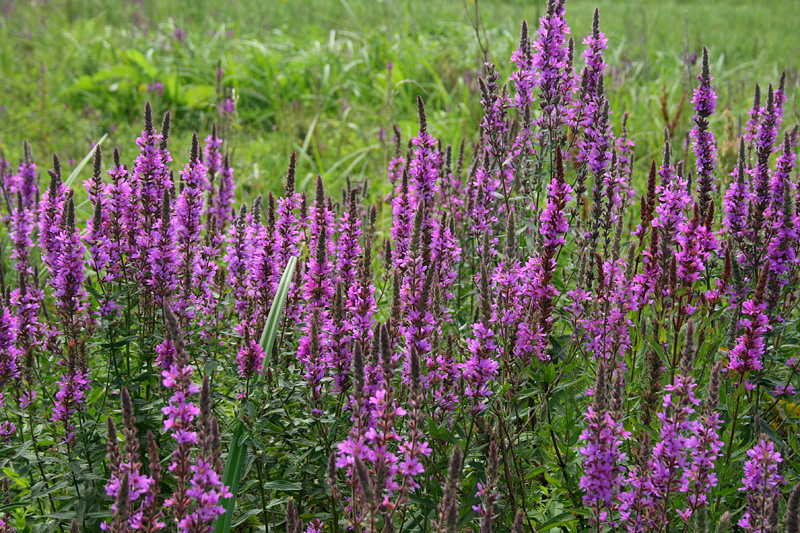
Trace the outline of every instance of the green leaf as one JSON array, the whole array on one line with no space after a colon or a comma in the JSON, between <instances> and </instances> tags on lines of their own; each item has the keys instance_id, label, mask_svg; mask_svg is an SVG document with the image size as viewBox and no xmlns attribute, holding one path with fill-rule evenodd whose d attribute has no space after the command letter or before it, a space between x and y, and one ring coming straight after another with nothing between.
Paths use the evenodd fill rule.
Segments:
<instances>
[{"instance_id":1,"label":"green leaf","mask_svg":"<svg viewBox=\"0 0 800 533\"><path fill-rule=\"evenodd\" d=\"M569 512L564 512L539 525L536 530L543 533L557 527L565 525L571 522L577 521L573 513Z\"/></svg>"},{"instance_id":2,"label":"green leaf","mask_svg":"<svg viewBox=\"0 0 800 533\"><path fill-rule=\"evenodd\" d=\"M214 530L219 533L230 533L241 475L242 467L247 451L247 444L243 438L244 434L244 425L237 420L223 476L223 484L229 487L232 496L224 501L222 505L226 510L217 520Z\"/></svg>"},{"instance_id":3,"label":"green leaf","mask_svg":"<svg viewBox=\"0 0 800 533\"><path fill-rule=\"evenodd\" d=\"M283 480L277 480L264 483L264 489L283 491L288 492L301 490L302 486L300 482L291 482Z\"/></svg>"},{"instance_id":4,"label":"green leaf","mask_svg":"<svg viewBox=\"0 0 800 533\"><path fill-rule=\"evenodd\" d=\"M297 257L291 256L288 261L279 284L260 340L260 344L264 351L265 359L264 366L268 365L280 321L280 317L287 298L290 285L293 277L295 266L297 261Z\"/></svg>"}]
</instances>

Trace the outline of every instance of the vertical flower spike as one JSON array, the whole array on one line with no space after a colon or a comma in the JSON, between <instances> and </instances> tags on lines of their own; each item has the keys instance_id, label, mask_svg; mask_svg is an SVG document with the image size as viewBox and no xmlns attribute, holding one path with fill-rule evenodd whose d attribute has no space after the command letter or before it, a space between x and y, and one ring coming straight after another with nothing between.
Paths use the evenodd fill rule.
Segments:
<instances>
[{"instance_id":1,"label":"vertical flower spike","mask_svg":"<svg viewBox=\"0 0 800 533\"><path fill-rule=\"evenodd\" d=\"M749 183L749 177L746 166L745 139L741 138L737 166L731 174L733 179L724 199L723 204L724 213L722 227L726 233L732 237L735 241L740 242L745 236L751 201L751 193Z\"/></svg>"},{"instance_id":2,"label":"vertical flower spike","mask_svg":"<svg viewBox=\"0 0 800 533\"><path fill-rule=\"evenodd\" d=\"M11 225L9 232L12 243L11 259L14 260L14 268L17 272L20 278L30 278L33 274L33 269L30 258L31 249L33 245L31 237L34 227L34 221L33 212L24 206L21 193L16 193L14 205L11 217ZM58 222L54 221L56 234L61 231L58 227Z\"/></svg>"},{"instance_id":3,"label":"vertical flower spike","mask_svg":"<svg viewBox=\"0 0 800 533\"><path fill-rule=\"evenodd\" d=\"M275 244L274 239L274 200L270 192L270 197L272 204L272 223L262 224L262 197L259 195L254 202L251 221L247 231L246 256L248 261L249 279L248 284L254 298L254 316L257 330L260 330L265 322L280 275L278 268L274 261Z\"/></svg>"},{"instance_id":4,"label":"vertical flower spike","mask_svg":"<svg viewBox=\"0 0 800 533\"><path fill-rule=\"evenodd\" d=\"M161 200L165 191L170 189L170 181L168 164L171 159L165 145L166 138L154 128L151 104L147 102L145 106L144 117L144 130L136 142L141 150L135 161L132 179L133 188L139 201L140 216L142 216L145 224L151 223L158 216Z\"/></svg>"},{"instance_id":5,"label":"vertical flower spike","mask_svg":"<svg viewBox=\"0 0 800 533\"><path fill-rule=\"evenodd\" d=\"M164 388L173 389L173 394L162 411L165 416L164 428L177 443L172 456L172 461L168 469L175 479L175 487L171 497L164 502L165 507L169 508L174 522L180 524L188 513L192 497L189 493L192 474L191 467L191 450L198 442L198 434L195 428L194 420L200 413L200 409L191 401L191 397L201 391L200 387L192 382L193 369L189 362L183 335L178 319L169 306L165 305L164 311L167 333L175 351L175 357L168 369L162 372Z\"/></svg>"},{"instance_id":6,"label":"vertical flower spike","mask_svg":"<svg viewBox=\"0 0 800 533\"><path fill-rule=\"evenodd\" d=\"M506 155L506 139L509 128L507 115L508 99L499 86L499 75L494 65L487 65L487 79L479 78L479 82L481 94L481 103L484 110L484 114L481 124L481 137L482 149L489 160L496 166ZM518 142L527 144L523 147L532 149L530 142L530 115L527 119L527 127L523 126L527 132L527 137L523 138L521 133Z\"/></svg>"},{"instance_id":7,"label":"vertical flower spike","mask_svg":"<svg viewBox=\"0 0 800 533\"><path fill-rule=\"evenodd\" d=\"M760 122L762 120L764 112L764 108L761 104L761 91L760 86L755 84L753 103L749 113L749 118L746 124L745 129L744 139L749 151L752 147L757 135Z\"/></svg>"},{"instance_id":8,"label":"vertical flower spike","mask_svg":"<svg viewBox=\"0 0 800 533\"><path fill-rule=\"evenodd\" d=\"M756 166L753 172L753 208L748 224L753 239L756 246L761 245L761 233L764 228L765 218L765 213L770 203L770 175L769 162L774 146L777 135L774 95L773 86L769 85L763 119L759 124L755 142L756 152Z\"/></svg>"},{"instance_id":9,"label":"vertical flower spike","mask_svg":"<svg viewBox=\"0 0 800 533\"><path fill-rule=\"evenodd\" d=\"M489 445L489 449L487 459L486 478L484 484L478 483L478 491L475 496L481 498L481 502L479 506L473 507L473 510L477 510L481 518L480 533L492 533L495 516L495 503L499 497L497 490L499 465L498 448L496 441L492 440Z\"/></svg>"},{"instance_id":10,"label":"vertical flower spike","mask_svg":"<svg viewBox=\"0 0 800 533\"><path fill-rule=\"evenodd\" d=\"M696 159L697 179L697 194L700 210L700 216L704 217L711 201L711 193L716 189L714 181L714 172L716 168L716 143L714 135L709 126L709 118L714 112L716 105L716 94L711 84L713 78L710 73L708 50L703 45L702 72L698 75L699 85L694 91L693 103L695 110L695 114L693 118L695 125L691 131L692 144Z\"/></svg>"},{"instance_id":11,"label":"vertical flower spike","mask_svg":"<svg viewBox=\"0 0 800 533\"><path fill-rule=\"evenodd\" d=\"M761 273L753 297L742 304L742 312L747 318L740 319L739 326L743 333L736 339L737 344L730 352L730 357L727 370L744 375L749 372L763 368L761 358L764 354L765 348L764 334L771 329L766 312L765 294L766 286L769 275L769 268L764 268Z\"/></svg>"},{"instance_id":12,"label":"vertical flower spike","mask_svg":"<svg viewBox=\"0 0 800 533\"><path fill-rule=\"evenodd\" d=\"M548 337L552 322L553 300L559 293L553 283L556 270L556 259L559 251L566 242L566 235L569 229L566 213L566 205L572 198L572 188L566 183L561 149L556 146L553 178L548 186L548 196L545 209L540 216L540 233L542 237L542 248L540 254L530 258L522 271L527 283L523 283L525 294L531 301L531 308L537 311L538 319L534 325L532 316L520 323L518 334L517 355L525 359L535 356L542 361L551 359L547 349L549 344Z\"/></svg>"},{"instance_id":13,"label":"vertical flower spike","mask_svg":"<svg viewBox=\"0 0 800 533\"><path fill-rule=\"evenodd\" d=\"M18 367L20 352L16 345L17 334L19 326L17 317L13 316L7 302L6 297L0 294L0 396L2 396L2 391L10 380L20 377L19 366Z\"/></svg>"},{"instance_id":14,"label":"vertical flower spike","mask_svg":"<svg viewBox=\"0 0 800 533\"><path fill-rule=\"evenodd\" d=\"M238 366L238 374L244 379L248 380L258 373L263 373L263 363L265 356L262 348L257 339L251 338L249 326L244 328L244 338L236 359Z\"/></svg>"},{"instance_id":15,"label":"vertical flower spike","mask_svg":"<svg viewBox=\"0 0 800 533\"><path fill-rule=\"evenodd\" d=\"M217 179L222 175L223 169L223 159L221 147L222 143L222 139L217 135L217 126L215 122L212 126L212 132L205 140L203 162L206 168L206 175L204 181L204 190L208 193L206 197L207 207L207 214L213 213L213 208L217 194Z\"/></svg>"},{"instance_id":16,"label":"vertical flower spike","mask_svg":"<svg viewBox=\"0 0 800 533\"><path fill-rule=\"evenodd\" d=\"M581 83L580 96L576 102L577 106L571 118L571 127L577 131L579 127L586 128L596 119L592 118L598 114L598 107L599 96L603 91L599 89L602 79L606 72L606 65L604 53L608 46L608 40L600 29L599 11L596 7L593 17L592 30L582 42L587 46L583 54L585 65L581 72ZM584 162L588 159L588 150L582 145L579 161Z\"/></svg>"},{"instance_id":17,"label":"vertical flower spike","mask_svg":"<svg viewBox=\"0 0 800 533\"><path fill-rule=\"evenodd\" d=\"M178 288L178 271L180 263L180 259L176 245L178 240L175 231L175 226L172 222L169 191L165 190L162 198L160 215L156 220L150 233L153 237L148 239L151 247L151 252L147 259L150 277L146 279L146 284L156 297L156 303L160 305L168 300Z\"/></svg>"},{"instance_id":18,"label":"vertical flower spike","mask_svg":"<svg viewBox=\"0 0 800 533\"><path fill-rule=\"evenodd\" d=\"M351 332L352 328L345 315L345 299L343 285L341 281L337 285L333 303L333 314L330 327L330 346L329 359L327 366L334 378L333 392L338 394L347 390L350 385L350 369L352 365L352 355L350 347L350 341L353 336Z\"/></svg>"},{"instance_id":19,"label":"vertical flower spike","mask_svg":"<svg viewBox=\"0 0 800 533\"><path fill-rule=\"evenodd\" d=\"M781 497L780 486L785 483L784 478L778 473L779 465L783 460L781 454L776 450L773 442L762 436L761 440L746 453L749 458L744 467L743 486L738 490L746 491L747 505L745 513L737 523L746 533L767 533L775 530L778 524L771 516L771 509Z\"/></svg>"},{"instance_id":20,"label":"vertical flower spike","mask_svg":"<svg viewBox=\"0 0 800 533\"><path fill-rule=\"evenodd\" d=\"M659 203L656 209L656 216L653 221L653 227L659 228L661 234L662 246L669 247L675 242L679 226L686 220L685 210L690 205L691 199L687 189L687 181L681 174L676 172L671 162L671 144L667 140L665 144L663 162L658 172L661 179L657 192Z\"/></svg>"},{"instance_id":21,"label":"vertical flower spike","mask_svg":"<svg viewBox=\"0 0 800 533\"><path fill-rule=\"evenodd\" d=\"M337 256L336 261L340 281L348 288L355 286L358 276L358 260L361 254L361 247L359 241L362 234L361 219L358 209L358 188L354 188L349 191L347 207L339 222L339 239L337 245Z\"/></svg>"},{"instance_id":22,"label":"vertical flower spike","mask_svg":"<svg viewBox=\"0 0 800 533\"><path fill-rule=\"evenodd\" d=\"M502 347L497 344L495 333L492 328L491 319L491 306L492 300L490 290L490 271L487 262L488 258L484 256L478 280L481 310L480 320L472 324L473 337L467 341L468 355L465 362L459 365L465 384L465 394L470 401L473 413L478 413L485 408L487 399L492 393L490 382L495 379L499 366L498 359L502 358Z\"/></svg>"},{"instance_id":23,"label":"vertical flower spike","mask_svg":"<svg viewBox=\"0 0 800 533\"><path fill-rule=\"evenodd\" d=\"M327 206L322 178L318 175L315 205L311 226L311 234L314 245L311 249L308 266L304 276L304 298L306 302L305 313L307 323L298 348L298 360L305 365L307 378L312 388L312 397L318 398L321 388L321 381L325 374L325 361L330 360L328 336L330 318L329 310L334 291L333 267L331 262L332 252L331 238L333 214Z\"/></svg>"},{"instance_id":24,"label":"vertical flower spike","mask_svg":"<svg viewBox=\"0 0 800 533\"><path fill-rule=\"evenodd\" d=\"M377 308L374 295L375 287L373 283L372 260L372 240L374 227L370 226L364 236L364 249L356 275L355 282L348 288L346 304L351 317L349 327L352 333L353 341L361 346L362 352L367 350L373 337L373 329L376 322L374 318Z\"/></svg>"},{"instance_id":25,"label":"vertical flower spike","mask_svg":"<svg viewBox=\"0 0 800 533\"><path fill-rule=\"evenodd\" d=\"M66 225L59 236L60 244L60 251L54 262L54 272L50 282L53 288L53 295L56 299L56 304L62 315L63 324L71 338L77 342L79 335L79 329L82 325L82 319L88 310L88 295L84 287L85 273L85 264L84 257L86 250L75 225L75 208L74 201L70 195L66 210Z\"/></svg>"},{"instance_id":26,"label":"vertical flower spike","mask_svg":"<svg viewBox=\"0 0 800 533\"><path fill-rule=\"evenodd\" d=\"M228 284L232 289L234 301L234 310L237 314L240 321L245 322L249 320L248 313L250 298L247 281L248 277L248 267L246 242L247 228L247 205L243 204L240 209L239 214L231 226L227 240L228 246L225 261L228 266Z\"/></svg>"},{"instance_id":27,"label":"vertical flower spike","mask_svg":"<svg viewBox=\"0 0 800 533\"><path fill-rule=\"evenodd\" d=\"M430 206L424 222L432 234L434 221L432 209L439 192L439 179L437 141L428 131L427 118L423 100L418 96L419 134L411 140L414 147L413 156L409 163L409 188L410 204L414 210L423 202Z\"/></svg>"},{"instance_id":28,"label":"vertical flower spike","mask_svg":"<svg viewBox=\"0 0 800 533\"><path fill-rule=\"evenodd\" d=\"M391 237L395 245L394 262L394 268L401 271L403 262L406 260L409 249L413 228L414 209L411 206L411 200L409 192L409 183L408 168L403 171L399 190L392 200L392 220Z\"/></svg>"},{"instance_id":29,"label":"vertical flower spike","mask_svg":"<svg viewBox=\"0 0 800 533\"><path fill-rule=\"evenodd\" d=\"M229 224L233 223L232 208L235 192L235 187L234 170L229 160L230 155L226 154L223 159L221 167L218 190L216 192L213 203L209 210L209 216L213 217L217 220L217 225L220 235L224 234Z\"/></svg>"},{"instance_id":30,"label":"vertical flower spike","mask_svg":"<svg viewBox=\"0 0 800 533\"><path fill-rule=\"evenodd\" d=\"M534 89L536 85L536 68L527 21L523 20L520 33L519 47L512 53L510 60L517 68L508 79L514 85L515 91L514 104L521 118L521 127L514 144L513 152L526 158L534 155L534 151L531 127L533 118ZM492 102L491 109L497 109L489 115L488 111L490 109L484 101L484 107L487 111L483 126L484 131L495 131L502 138L507 128L505 121L505 108L506 104L500 96ZM489 93L496 93L496 77L493 89L490 78Z\"/></svg>"},{"instance_id":31,"label":"vertical flower spike","mask_svg":"<svg viewBox=\"0 0 800 533\"><path fill-rule=\"evenodd\" d=\"M395 149L394 155L388 164L387 170L389 182L392 186L392 190L395 194L397 191L397 183L405 171L406 165L406 161L402 151L402 138L400 129L397 124L393 124L393 138ZM391 196L386 198L387 200L391 200Z\"/></svg>"},{"instance_id":32,"label":"vertical flower spike","mask_svg":"<svg viewBox=\"0 0 800 533\"><path fill-rule=\"evenodd\" d=\"M199 256L201 242L204 184L206 178L207 168L199 157L199 141L196 133L193 133L190 158L181 174L182 189L175 203L175 228L180 265L178 273L179 290L174 304L176 313L185 324L194 317L194 311L189 307L194 293L196 264Z\"/></svg>"},{"instance_id":33,"label":"vertical flower spike","mask_svg":"<svg viewBox=\"0 0 800 533\"><path fill-rule=\"evenodd\" d=\"M782 153L777 158L771 186L772 204L768 210L769 226L772 236L767 247L768 267L771 273L767 286L767 307L770 317L775 320L782 320L780 313L776 311L781 291L788 282L787 275L792 265L796 265L796 252L794 244L797 238L797 223L790 175L796 164L796 156L792 149L789 133L784 140Z\"/></svg>"},{"instance_id":34,"label":"vertical flower spike","mask_svg":"<svg viewBox=\"0 0 800 533\"><path fill-rule=\"evenodd\" d=\"M678 512L686 521L694 513L708 505L708 496L713 488L717 486L717 477L715 473L715 461L720 455L720 451L724 444L720 438L719 431L722 424L719 414L716 410L719 398L720 380L723 366L722 361L718 361L712 369L707 394L700 417L692 421L690 426L691 434L686 443L687 447L690 451L690 464L682 474L680 490L688 494L687 499L687 508Z\"/></svg>"},{"instance_id":35,"label":"vertical flower spike","mask_svg":"<svg viewBox=\"0 0 800 533\"><path fill-rule=\"evenodd\" d=\"M34 212L39 195L37 175L36 171L37 167L33 160L30 144L26 141L23 142L23 158L20 163L18 168L18 172L10 177L8 181L8 193L13 196L19 194L22 205L26 210ZM61 172L60 165L55 169L60 177Z\"/></svg>"},{"instance_id":36,"label":"vertical flower spike","mask_svg":"<svg viewBox=\"0 0 800 533\"><path fill-rule=\"evenodd\" d=\"M48 187L39 203L38 209L39 229L39 243L42 261L52 274L53 270L53 258L57 256L59 244L58 237L60 231L59 222L62 218L67 194L67 187L62 183L61 166L57 155L53 153L53 169L49 170L50 180Z\"/></svg>"},{"instance_id":37,"label":"vertical flower spike","mask_svg":"<svg viewBox=\"0 0 800 533\"><path fill-rule=\"evenodd\" d=\"M278 268L282 270L291 256L299 256L299 243L301 239L300 224L300 195L295 189L297 154L293 151L290 159L285 186L285 195L278 200L276 212L276 257Z\"/></svg>"},{"instance_id":38,"label":"vertical flower spike","mask_svg":"<svg viewBox=\"0 0 800 533\"><path fill-rule=\"evenodd\" d=\"M197 436L199 448L195 461L191 468L192 472L191 487L186 494L193 499L192 511L178 522L178 529L180 533L191 533L203 531L211 531L213 522L226 511L221 504L223 499L231 497L230 488L224 485L222 481L222 474L218 459L222 451L215 439L215 433L218 429L216 417L211 414L209 381L207 375L203 381L200 398L200 413Z\"/></svg>"},{"instance_id":39,"label":"vertical flower spike","mask_svg":"<svg viewBox=\"0 0 800 533\"><path fill-rule=\"evenodd\" d=\"M625 431L621 423L614 419L608 407L608 378L604 362L599 360L595 386L593 391L594 401L587 411L588 427L581 434L580 439L585 445L578 451L583 457L584 472L580 480L580 486L585 492L583 499L584 504L590 508L592 513L591 522L600 532L603 524L614 523L613 513L617 510L624 477L624 469L621 463L627 455L621 450L623 441L630 437L630 433Z\"/></svg>"},{"instance_id":40,"label":"vertical flower spike","mask_svg":"<svg viewBox=\"0 0 800 533\"><path fill-rule=\"evenodd\" d=\"M571 30L566 22L565 13L566 0L549 0L546 15L541 18L537 38L533 44L534 53L533 66L538 74L537 83L543 114L536 120L539 128L538 140L541 145L562 145L564 140L562 130L574 88L574 74L572 68L572 59L567 41Z\"/></svg>"}]
</instances>

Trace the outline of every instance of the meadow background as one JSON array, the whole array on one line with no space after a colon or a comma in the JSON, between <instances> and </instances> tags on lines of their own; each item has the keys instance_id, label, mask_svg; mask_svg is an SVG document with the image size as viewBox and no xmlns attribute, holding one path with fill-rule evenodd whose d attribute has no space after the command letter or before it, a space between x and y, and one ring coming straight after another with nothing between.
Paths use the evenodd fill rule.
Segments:
<instances>
[{"instance_id":1,"label":"meadow background","mask_svg":"<svg viewBox=\"0 0 800 533\"><path fill-rule=\"evenodd\" d=\"M93 143L108 133L104 147L119 146L124 160L134 158L144 102L150 99L158 116L169 108L175 117L171 145L180 165L187 156L193 127L204 137L218 116L215 92L218 63L224 70L222 82L238 99L231 139L241 198L250 200L265 187L275 189L292 150L299 152L300 189L310 189L318 173L334 191L348 177L381 177L391 151L391 125L399 124L406 140L416 131L416 95L425 95L433 135L451 142L473 137L482 112L477 81L485 57L474 28L476 3L472 1L379 0L231 1L219 2L75 0L25 1L3 0L0 22L0 144L13 166L22 155L22 139L30 140L35 158L43 160L56 150L69 170L89 152ZM702 45L708 46L720 104L710 126L730 149L722 150L723 164L733 167L735 141L751 103L754 83L776 82L782 69L787 70L787 124L797 120L796 88L799 84L800 39L795 38L800 16L797 1L571 1L566 10L577 45L590 30L592 9L600 7L603 30L609 38L609 98L617 132L623 112L631 112L629 131L636 144L638 168L634 181L643 184L642 168L661 150L664 125L674 122L674 139L684 139L692 122L690 103ZM518 40L520 19L526 18L535 28L545 2L499 0L478 2L481 41L504 77L510 71L508 59Z\"/></svg>"}]
</instances>

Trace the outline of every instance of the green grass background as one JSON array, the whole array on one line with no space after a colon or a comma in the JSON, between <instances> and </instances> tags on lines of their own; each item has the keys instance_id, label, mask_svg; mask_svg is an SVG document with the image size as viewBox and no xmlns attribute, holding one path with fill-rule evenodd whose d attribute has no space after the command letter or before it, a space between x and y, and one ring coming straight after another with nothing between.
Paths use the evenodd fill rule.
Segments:
<instances>
[{"instance_id":1,"label":"green grass background","mask_svg":"<svg viewBox=\"0 0 800 533\"><path fill-rule=\"evenodd\" d=\"M218 115L213 103L217 61L225 68L224 83L238 94L238 113L230 135L243 198L276 184L284 172L290 150L298 150L304 185L318 172L334 187L346 178L380 178L391 147L380 135L397 122L407 137L416 130L415 96L423 94L428 106L432 131L446 142L458 143L464 135L473 140L481 112L476 77L482 57L472 24L476 6L473 1L367 0L232 0L225 2L74 0L19 2L3 0L0 27L0 141L13 166L20 159L22 139L28 139L43 169L51 151L57 151L68 166L88 153L92 142L108 132L105 149L118 144L126 161L134 158L142 106L150 98L159 114L170 108L175 116L173 155L179 163L185 161L192 129L205 136ZM684 58L708 45L720 101L712 126L722 144L722 158L727 160L752 98L753 84L776 82L782 69L787 69L789 100L787 124L797 121L800 1L601 1L568 0L567 15L580 55L595 5L601 9L602 28L609 38L610 98L617 128L623 112L630 112L629 131L636 142L640 166L657 155L663 138L662 95L672 116L687 91L675 136L682 140L691 124L691 91L701 64L688 65ZM483 0L478 5L483 25L481 34L503 76L509 73L508 57L515 46L523 17L536 29L544 1ZM166 85L163 97L147 91L147 85L159 81ZM176 29L185 34L183 42L175 37Z\"/></svg>"}]
</instances>

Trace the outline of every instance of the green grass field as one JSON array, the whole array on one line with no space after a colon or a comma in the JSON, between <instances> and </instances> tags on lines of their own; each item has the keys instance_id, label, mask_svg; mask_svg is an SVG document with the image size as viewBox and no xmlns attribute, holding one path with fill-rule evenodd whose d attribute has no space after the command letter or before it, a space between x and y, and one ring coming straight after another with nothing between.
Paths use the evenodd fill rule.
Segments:
<instances>
[{"instance_id":1,"label":"green grass field","mask_svg":"<svg viewBox=\"0 0 800 533\"><path fill-rule=\"evenodd\" d=\"M408 136L416 127L415 97L423 94L429 108L432 131L446 142L458 142L479 120L481 112L476 78L483 58L473 25L476 5L473 1L419 1L309 0L305 2L237 0L214 2L75 0L16 2L5 0L1 19L0 84L0 140L12 165L20 158L22 139L29 139L39 161L56 150L65 162L79 162L94 142L108 132L104 147L119 145L126 160L133 159L143 103L149 98L160 113L169 108L175 115L173 154L179 160L185 159L192 127L205 136L218 116L214 101L218 61L224 68L223 84L238 96L238 110L230 136L243 197L281 177L291 150L299 150L304 186L318 172L334 187L347 177L382 177L393 122ZM672 121L680 111L674 136L682 140L691 122L691 91L700 63L684 60L708 45L720 100L713 126L718 136L732 141L745 118L755 83L776 82L782 69L787 69L789 90L788 121L796 121L800 41L794 37L800 18L797 2L679 1L571 1L567 8L578 56L596 4L601 8L602 28L610 39L608 87L617 125L624 111L630 112L629 130L637 145L637 159L642 166L659 150L665 123L662 100ZM506 72L523 17L536 29L545 2L500 1L479 3L481 38L501 72ZM163 94L147 87L159 82L164 86Z\"/></svg>"}]
</instances>

